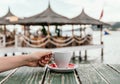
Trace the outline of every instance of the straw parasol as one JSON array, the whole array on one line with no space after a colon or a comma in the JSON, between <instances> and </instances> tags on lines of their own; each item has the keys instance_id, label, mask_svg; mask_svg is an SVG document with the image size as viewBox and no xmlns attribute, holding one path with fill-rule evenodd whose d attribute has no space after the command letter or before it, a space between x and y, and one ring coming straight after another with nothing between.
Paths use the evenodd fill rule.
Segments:
<instances>
[{"instance_id":1,"label":"straw parasol","mask_svg":"<svg viewBox=\"0 0 120 84\"><path fill-rule=\"evenodd\" d=\"M11 12L10 8L8 6L8 10L7 14L0 18L0 25L7 25L12 24L16 24L16 22L17 22L19 18Z\"/></svg>"},{"instance_id":2,"label":"straw parasol","mask_svg":"<svg viewBox=\"0 0 120 84\"><path fill-rule=\"evenodd\" d=\"M97 19L95 19L87 15L84 11L84 9L82 9L82 12L77 16L71 19L72 23L75 24L79 24L90 25L88 24L93 25L98 25L107 24Z\"/></svg>"},{"instance_id":3,"label":"straw parasol","mask_svg":"<svg viewBox=\"0 0 120 84\"><path fill-rule=\"evenodd\" d=\"M58 14L52 10L51 5L50 7L50 3L49 2L48 8L44 11L43 12L38 14L31 17L26 18L17 22L20 24L29 25L61 25L69 23L70 20L66 17Z\"/></svg>"}]
</instances>

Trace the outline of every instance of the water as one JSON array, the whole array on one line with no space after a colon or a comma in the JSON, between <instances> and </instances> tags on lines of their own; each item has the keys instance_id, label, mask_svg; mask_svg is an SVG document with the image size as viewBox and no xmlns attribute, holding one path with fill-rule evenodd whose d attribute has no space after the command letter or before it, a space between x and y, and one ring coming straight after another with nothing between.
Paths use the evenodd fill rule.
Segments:
<instances>
[{"instance_id":1,"label":"water","mask_svg":"<svg viewBox=\"0 0 120 84\"><path fill-rule=\"evenodd\" d=\"M119 62L120 58L120 31L114 31L116 32L111 32L111 35L107 35L103 37L104 45L105 46L104 51L105 52L104 59L105 64L106 63L110 63L117 64L115 63L119 64L118 63L120 64L120 60Z\"/></svg>"},{"instance_id":2,"label":"water","mask_svg":"<svg viewBox=\"0 0 120 84\"><path fill-rule=\"evenodd\" d=\"M103 35L104 49L104 58L102 62L102 63L113 64L120 64L120 31L112 31L110 35ZM88 50L88 63L92 62L91 63L101 62L101 49L96 49L92 50ZM100 43L100 32L94 32L94 38L93 43L96 44ZM84 51L82 51L82 57L84 60Z\"/></svg>"}]
</instances>

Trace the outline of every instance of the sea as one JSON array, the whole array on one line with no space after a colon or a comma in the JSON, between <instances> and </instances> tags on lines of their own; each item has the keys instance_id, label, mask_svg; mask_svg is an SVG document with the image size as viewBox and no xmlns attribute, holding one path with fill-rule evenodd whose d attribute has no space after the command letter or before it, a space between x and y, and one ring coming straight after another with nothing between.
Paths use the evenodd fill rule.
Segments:
<instances>
[{"instance_id":1,"label":"sea","mask_svg":"<svg viewBox=\"0 0 120 84\"><path fill-rule=\"evenodd\" d=\"M120 64L120 31L110 31L110 34L108 35L104 35L104 31L102 34L102 40L104 43L104 53L103 60L101 60L101 49L98 49L88 50L87 54L88 56L88 60L87 58L88 63L98 63L113 64ZM100 35L101 35L100 31L97 31L93 32L93 44L99 44L100 42ZM82 51L82 57L84 60L84 51Z\"/></svg>"},{"instance_id":2,"label":"sea","mask_svg":"<svg viewBox=\"0 0 120 84\"><path fill-rule=\"evenodd\" d=\"M113 64L120 64L120 31L110 31L110 34L108 35L104 35L104 32L102 32L102 40L104 43L104 51L103 49L104 53L103 60L101 60L101 49L97 49L87 50L87 58L88 56L87 61L89 63L98 63ZM101 32L99 31L94 31L92 35L93 35L93 44L100 44L100 41L101 37L100 39L101 35ZM81 51L82 58L83 62L82 60L83 64L84 62L86 63L84 60L85 55L85 51ZM71 32L65 32L63 35L65 36L66 35L71 35ZM76 60L79 58L79 51L75 51L77 52L75 53L77 57ZM79 35L80 33L79 31L75 31L74 33L75 35Z\"/></svg>"}]
</instances>

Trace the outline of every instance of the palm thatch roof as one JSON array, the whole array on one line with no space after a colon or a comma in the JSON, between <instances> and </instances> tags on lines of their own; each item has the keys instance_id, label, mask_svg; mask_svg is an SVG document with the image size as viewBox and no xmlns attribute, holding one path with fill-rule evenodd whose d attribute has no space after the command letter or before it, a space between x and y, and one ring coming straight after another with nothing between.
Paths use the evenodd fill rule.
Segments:
<instances>
[{"instance_id":1,"label":"palm thatch roof","mask_svg":"<svg viewBox=\"0 0 120 84\"><path fill-rule=\"evenodd\" d=\"M48 8L44 11L43 12L31 17L29 17L19 21L18 23L22 24L31 25L61 25L69 23L70 20L66 17L58 14L52 10L50 4L49 4Z\"/></svg>"},{"instance_id":2,"label":"palm thatch roof","mask_svg":"<svg viewBox=\"0 0 120 84\"><path fill-rule=\"evenodd\" d=\"M71 19L72 23L75 24L87 24L96 25L100 25L107 24L99 20L93 18L87 15L84 11L84 9L82 9L82 12L77 16Z\"/></svg>"},{"instance_id":3,"label":"palm thatch roof","mask_svg":"<svg viewBox=\"0 0 120 84\"><path fill-rule=\"evenodd\" d=\"M11 24L15 24L16 21L17 23L18 17L13 14L10 9L9 7L8 10L7 14L0 18L0 25L6 25ZM13 19L14 19L14 20L13 21Z\"/></svg>"}]
</instances>

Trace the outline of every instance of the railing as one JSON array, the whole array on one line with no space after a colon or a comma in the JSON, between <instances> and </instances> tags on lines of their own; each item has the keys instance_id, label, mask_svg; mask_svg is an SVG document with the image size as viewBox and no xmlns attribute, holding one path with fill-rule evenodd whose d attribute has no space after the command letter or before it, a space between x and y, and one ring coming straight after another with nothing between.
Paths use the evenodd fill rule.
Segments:
<instances>
[{"instance_id":1,"label":"railing","mask_svg":"<svg viewBox=\"0 0 120 84\"><path fill-rule=\"evenodd\" d=\"M42 47L46 48L47 45L47 48L53 48L54 45L54 48L61 47L75 46L78 45L91 44L92 40L93 40L92 37L93 36L88 36L88 35L83 38L75 36L71 37L59 37L61 38L57 37L58 38L50 36L46 36L46 37L35 40L31 39L26 36L22 35L15 35L15 39L14 40L6 41L8 39L4 36L6 35L2 35L1 37L0 35L0 47L4 47L8 45L10 45L14 43L14 46L17 47L21 47L23 42L25 43L25 46L33 47L38 48L38 47Z\"/></svg>"},{"instance_id":2,"label":"railing","mask_svg":"<svg viewBox=\"0 0 120 84\"><path fill-rule=\"evenodd\" d=\"M48 48L54 48L52 46L56 47L60 47L73 46L87 44L91 44L92 38L91 36L87 36L83 38L79 37L74 37L76 36L72 37L64 38L65 37L57 38L59 37L56 38L51 36L47 36L43 38L36 40L31 39L23 35L20 36L16 35L15 38L15 47L18 47L18 40L20 43L20 40L22 44L22 42L26 43L24 44L28 46L37 48L38 47L44 47L44 49L47 45ZM22 39L19 39L20 38Z\"/></svg>"}]
</instances>

